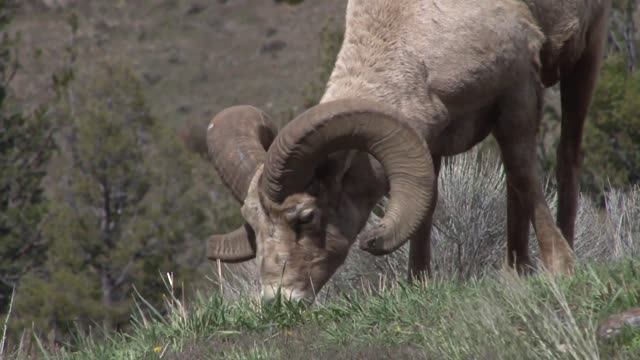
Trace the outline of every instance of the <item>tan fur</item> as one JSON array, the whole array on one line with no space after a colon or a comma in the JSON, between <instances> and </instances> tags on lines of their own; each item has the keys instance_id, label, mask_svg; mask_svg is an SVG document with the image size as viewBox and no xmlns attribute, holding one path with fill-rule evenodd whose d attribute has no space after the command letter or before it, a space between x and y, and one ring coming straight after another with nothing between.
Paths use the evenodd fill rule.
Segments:
<instances>
[{"instance_id":1,"label":"tan fur","mask_svg":"<svg viewBox=\"0 0 640 360\"><path fill-rule=\"evenodd\" d=\"M474 135L481 128L490 127L491 116L482 116L516 85L523 81L538 82L540 54L544 49L542 63L570 67L583 52L587 27L594 21L591 17L605 6L606 1L508 0L442 1L351 0L348 5L345 38L322 102L350 96L365 97L392 104L419 123L433 153L448 155L460 153L479 141ZM442 136L441 129L452 125L455 129ZM561 68L544 68L542 72L560 72ZM452 136L459 141L451 141Z\"/></svg>"},{"instance_id":2,"label":"tan fur","mask_svg":"<svg viewBox=\"0 0 640 360\"><path fill-rule=\"evenodd\" d=\"M583 125L602 55L610 0L350 0L347 7L345 38L321 103L343 98L365 98L394 106L410 119L426 140L438 172L441 158L466 151L492 133L499 143L507 174L508 190L507 248L509 265L525 271L530 262L527 243L530 223L534 225L544 265L551 271L570 271L572 267L573 226L576 208L576 189L580 163L579 151ZM273 204L262 198L254 185L249 191L242 213L257 233L257 257L260 265L264 296L271 299L274 294L268 287L282 285L284 293L296 298L311 299L342 263L377 199L388 190L378 164L368 155L340 154L334 157L332 170L313 182L318 191L292 195L282 204ZM561 81L563 91L563 139L558 153L561 208L557 227L545 201L536 167L536 133L541 115L544 87ZM410 276L429 273L431 218L437 199L437 189L423 226L411 239ZM313 209L317 217L297 234L287 212L295 219L305 209ZM253 183L261 176L257 171Z\"/></svg>"},{"instance_id":3,"label":"tan fur","mask_svg":"<svg viewBox=\"0 0 640 360\"><path fill-rule=\"evenodd\" d=\"M576 63L588 53L596 63L584 77L596 76L605 28L597 24L608 16L609 0L500 0L452 1L437 0L423 1L353 0L348 3L345 39L321 103L344 97L365 97L391 104L415 121L416 126L425 136L434 159L466 151L492 132L499 140L506 164L514 210L532 221L541 246L543 263L552 270L571 269L571 250L559 230L551 221L551 214L543 199L536 172L533 146L542 104L542 87L553 85L576 70ZM516 243L526 243L523 227L528 227L528 221L518 221L513 214L508 248L524 258L509 260L520 268L528 265L529 261L525 246ZM587 89L581 100L583 109L589 106L591 89ZM566 219L562 225L572 237L573 219ZM575 179L578 173L577 168L562 176ZM567 203L575 203L575 195L568 196L561 191ZM566 212L575 213L576 204L568 204ZM579 161L573 155L571 166L579 168ZM427 263L423 269L412 269L416 272L429 269ZM581 138L581 131L574 136Z\"/></svg>"}]
</instances>

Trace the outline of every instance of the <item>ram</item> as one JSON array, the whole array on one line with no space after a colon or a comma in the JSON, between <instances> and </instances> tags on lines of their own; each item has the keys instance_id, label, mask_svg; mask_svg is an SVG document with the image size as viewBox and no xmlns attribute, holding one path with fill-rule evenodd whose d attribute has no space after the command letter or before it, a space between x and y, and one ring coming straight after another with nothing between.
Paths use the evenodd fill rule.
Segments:
<instances>
[{"instance_id":1,"label":"ram","mask_svg":"<svg viewBox=\"0 0 640 360\"><path fill-rule=\"evenodd\" d=\"M604 52L610 0L349 0L347 7L344 39L321 102L298 116L278 132L264 112L249 105L232 106L215 115L206 133L213 164L237 200L243 203L241 210L246 224L229 234L212 236L207 243L208 258L228 262L257 261L263 300L272 300L278 291L289 298L311 301L344 260L356 238L361 248L377 256L389 254L410 241L409 279L430 273L430 233L437 196L437 180L442 158L465 152L492 133L498 143L507 178L507 263L521 272L532 266L528 248L529 225L534 227L544 267L554 273L570 272L573 266L573 246L583 127ZM536 161L536 133L540 121L544 89L560 82L562 119L558 158L559 206L556 223L545 200ZM383 218L372 230L362 231L376 202L384 195L390 196Z\"/></svg>"}]
</instances>

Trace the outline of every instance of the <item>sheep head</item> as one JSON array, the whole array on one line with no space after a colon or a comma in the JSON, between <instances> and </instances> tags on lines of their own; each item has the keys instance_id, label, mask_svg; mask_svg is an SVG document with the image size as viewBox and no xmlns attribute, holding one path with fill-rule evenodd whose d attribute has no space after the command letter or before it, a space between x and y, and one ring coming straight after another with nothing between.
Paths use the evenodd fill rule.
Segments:
<instances>
[{"instance_id":1,"label":"sheep head","mask_svg":"<svg viewBox=\"0 0 640 360\"><path fill-rule=\"evenodd\" d=\"M360 247L375 255L389 254L400 247L417 228L423 219L432 195L433 167L426 143L399 112L371 101L359 99L342 99L319 104L300 115L278 133L266 115L258 109L248 106L237 106L221 111L212 121L207 134L209 150L215 167L237 200L243 202L242 215L247 223L229 234L212 236L207 243L208 258L228 262L240 262L255 258L258 262L263 300L271 300L279 293L290 299L311 301L343 262L356 238L360 237ZM380 196L389 191L390 199L385 215L374 228L361 233L371 210Z\"/></svg>"}]
</instances>

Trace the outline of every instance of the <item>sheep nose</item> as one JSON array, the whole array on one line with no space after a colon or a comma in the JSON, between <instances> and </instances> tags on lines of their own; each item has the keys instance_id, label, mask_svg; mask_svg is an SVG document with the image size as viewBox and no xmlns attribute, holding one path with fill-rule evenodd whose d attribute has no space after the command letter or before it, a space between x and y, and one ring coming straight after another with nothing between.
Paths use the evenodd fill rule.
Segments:
<instances>
[{"instance_id":1,"label":"sheep nose","mask_svg":"<svg viewBox=\"0 0 640 360\"><path fill-rule=\"evenodd\" d=\"M262 303L263 306L268 307L273 305L276 301L276 297L270 296L272 297L267 297L263 296L261 299Z\"/></svg>"},{"instance_id":2,"label":"sheep nose","mask_svg":"<svg viewBox=\"0 0 640 360\"><path fill-rule=\"evenodd\" d=\"M278 299L284 302L292 301L297 303L306 298L298 291L291 289L282 287L278 289L264 288L261 293L261 298L263 306L268 306L277 303Z\"/></svg>"},{"instance_id":3,"label":"sheep nose","mask_svg":"<svg viewBox=\"0 0 640 360\"><path fill-rule=\"evenodd\" d=\"M263 306L268 306L274 304L280 295L278 291L274 289L268 288L263 288L261 292L261 301Z\"/></svg>"},{"instance_id":4,"label":"sheep nose","mask_svg":"<svg viewBox=\"0 0 640 360\"><path fill-rule=\"evenodd\" d=\"M275 294L272 292L261 291L260 298L263 303L272 303L276 298Z\"/></svg>"}]
</instances>

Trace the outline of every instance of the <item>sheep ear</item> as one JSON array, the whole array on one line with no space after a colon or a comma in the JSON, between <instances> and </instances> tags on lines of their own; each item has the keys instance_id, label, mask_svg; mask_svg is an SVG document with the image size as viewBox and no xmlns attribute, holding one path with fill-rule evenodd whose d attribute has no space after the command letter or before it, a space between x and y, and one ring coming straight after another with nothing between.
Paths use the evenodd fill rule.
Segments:
<instances>
[{"instance_id":1,"label":"sheep ear","mask_svg":"<svg viewBox=\"0 0 640 360\"><path fill-rule=\"evenodd\" d=\"M229 233L222 235L212 235L207 242L207 258L210 260L219 260L228 263L235 263L247 261L256 257L256 245L255 234L252 228L247 224L243 224L241 227Z\"/></svg>"},{"instance_id":2,"label":"sheep ear","mask_svg":"<svg viewBox=\"0 0 640 360\"><path fill-rule=\"evenodd\" d=\"M357 152L356 150L349 150L346 154L339 166L335 175L336 175L336 181L341 184L343 181L345 175L351 168L352 164Z\"/></svg>"},{"instance_id":3,"label":"sheep ear","mask_svg":"<svg viewBox=\"0 0 640 360\"><path fill-rule=\"evenodd\" d=\"M343 181L344 177L351 167L357 152L356 150L349 150L347 151L341 151L329 156L319 169L317 169L316 175L317 175L326 182L331 183L333 187L338 186L339 188Z\"/></svg>"}]
</instances>

